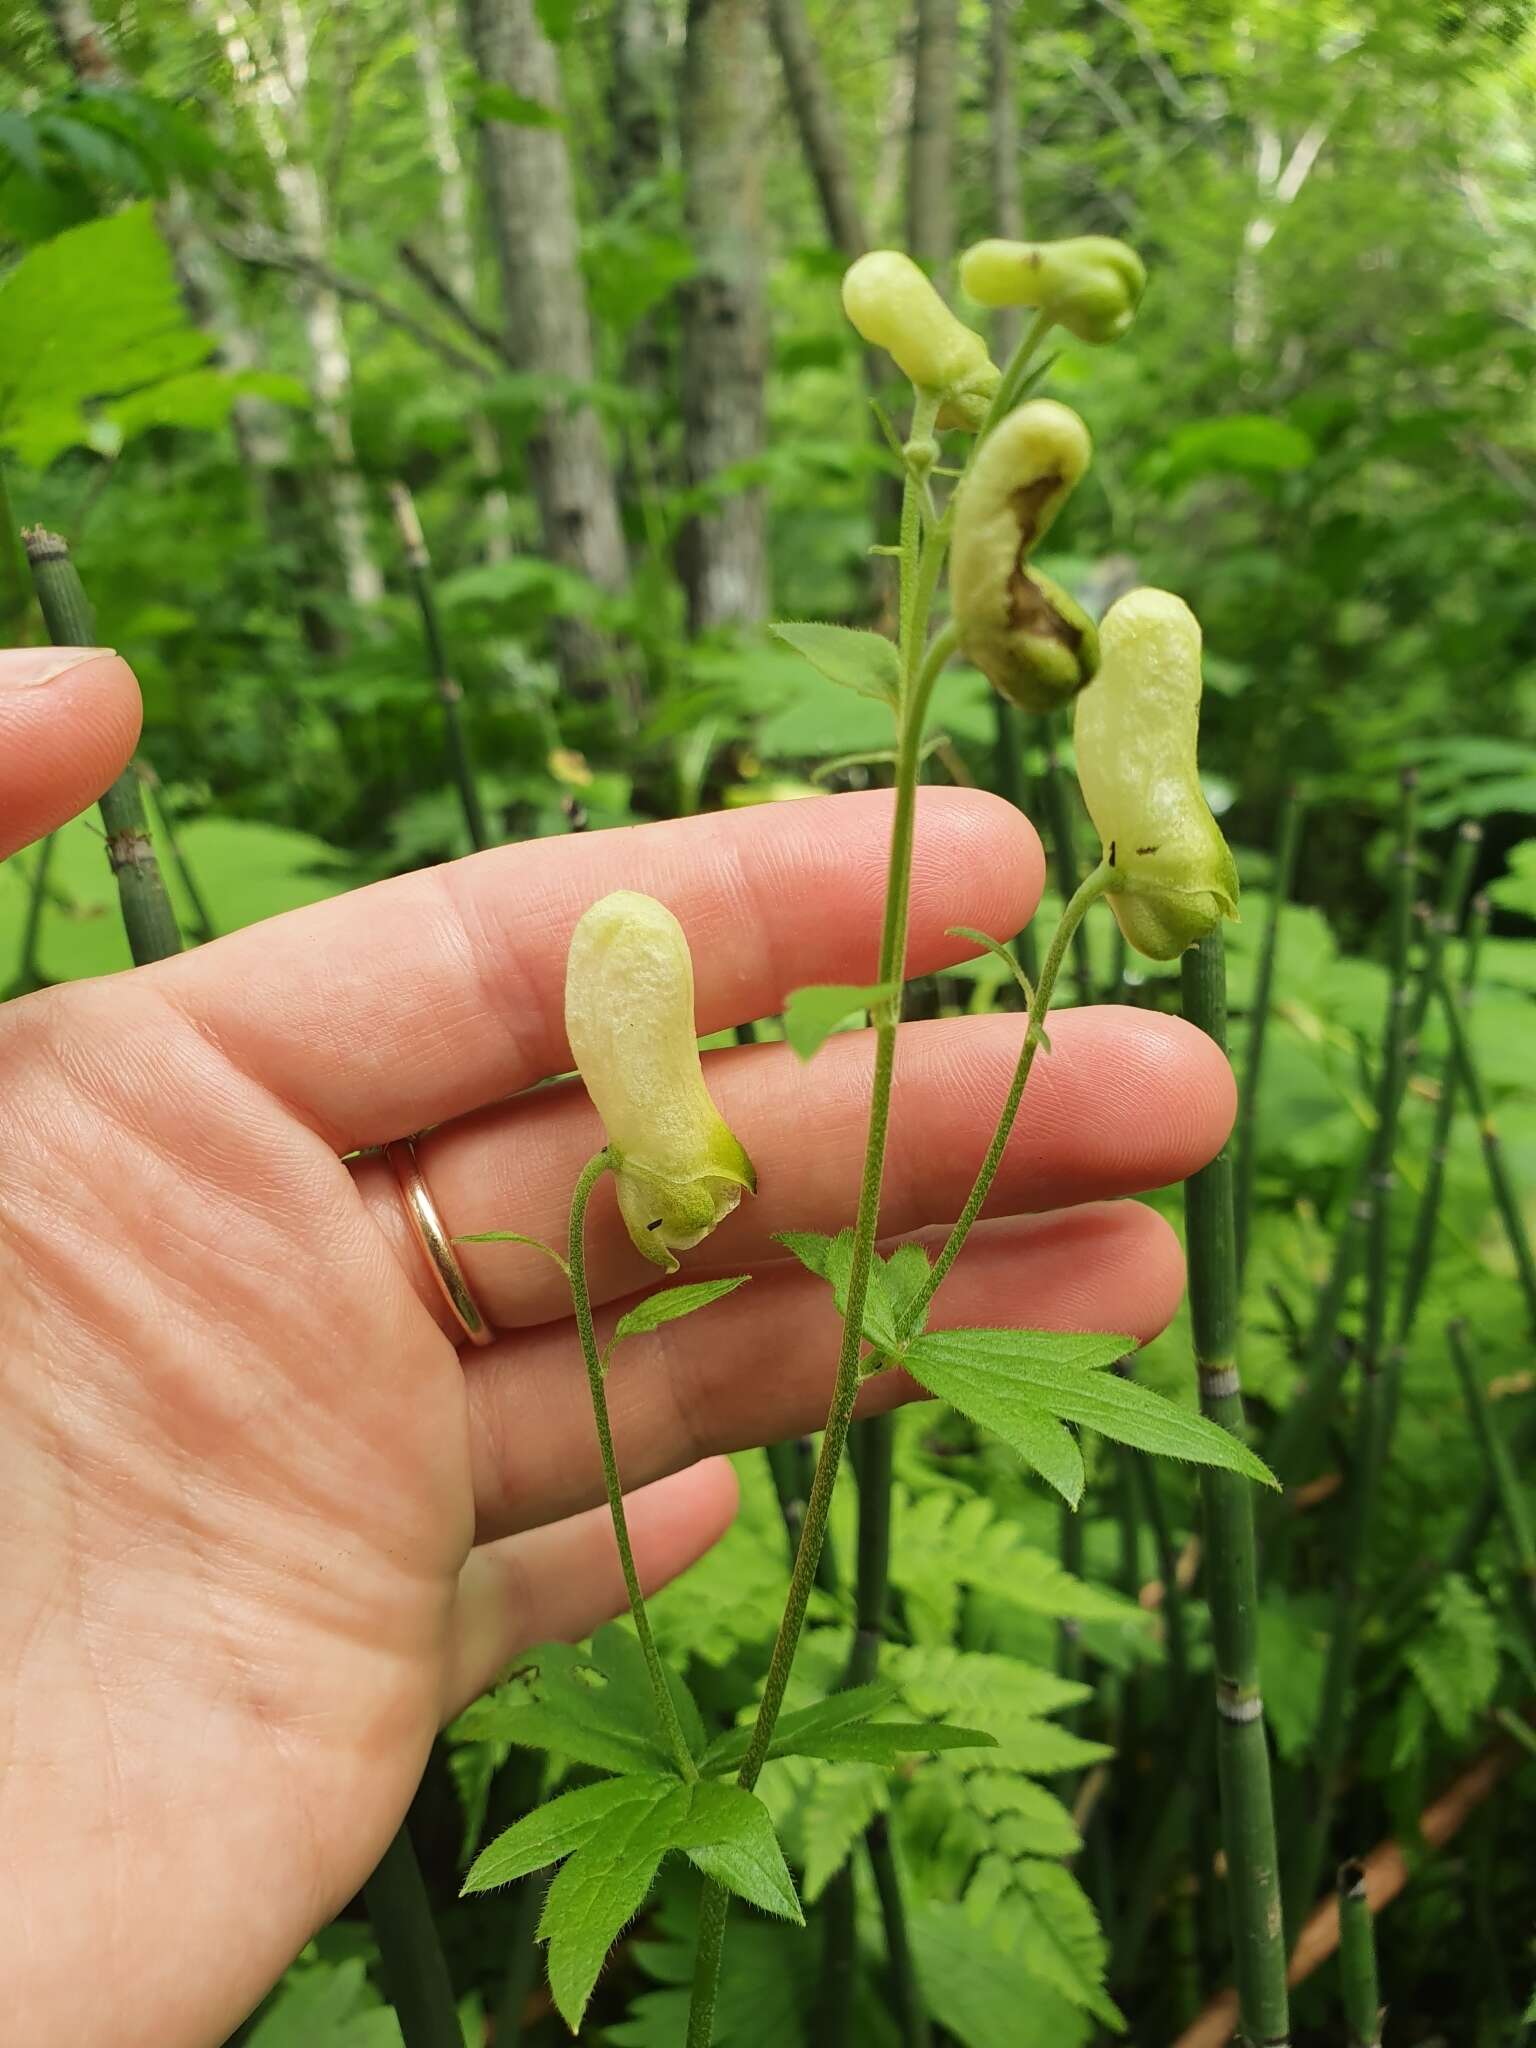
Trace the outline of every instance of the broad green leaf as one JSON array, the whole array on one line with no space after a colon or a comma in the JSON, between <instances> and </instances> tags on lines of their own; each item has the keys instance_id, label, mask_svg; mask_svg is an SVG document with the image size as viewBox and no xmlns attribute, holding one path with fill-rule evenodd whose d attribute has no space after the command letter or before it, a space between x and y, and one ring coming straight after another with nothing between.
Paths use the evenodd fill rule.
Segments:
<instances>
[{"instance_id":1,"label":"broad green leaf","mask_svg":"<svg viewBox=\"0 0 1536 2048\"><path fill-rule=\"evenodd\" d=\"M677 1777L658 1774L611 1778L558 1795L527 1814L488 1845L475 1860L461 1888L464 1895L511 1882L576 1852L603 1830L637 1809L649 1810L679 1787Z\"/></svg>"},{"instance_id":2,"label":"broad green leaf","mask_svg":"<svg viewBox=\"0 0 1536 2048\"><path fill-rule=\"evenodd\" d=\"M1100 1370L1135 1348L1135 1339L1123 1336L1070 1333L966 1330L929 1334L915 1341L906 1357L909 1370L933 1392L1006 1437L1006 1426L1022 1410L1056 1416L1142 1450L1229 1470L1273 1487L1277 1483L1261 1460L1236 1437L1204 1417L1178 1406L1137 1383Z\"/></svg>"},{"instance_id":3,"label":"broad green leaf","mask_svg":"<svg viewBox=\"0 0 1536 2048\"><path fill-rule=\"evenodd\" d=\"M996 1747L996 1739L983 1731L941 1723L890 1723L871 1720L814 1738L799 1738L798 1753L830 1761L865 1762L895 1765L905 1754L934 1753L955 1749Z\"/></svg>"},{"instance_id":4,"label":"broad green leaf","mask_svg":"<svg viewBox=\"0 0 1536 2048\"><path fill-rule=\"evenodd\" d=\"M783 1011L785 1037L800 1060L809 1061L838 1028L858 1015L895 996L894 985L833 985L810 985L792 990Z\"/></svg>"},{"instance_id":5,"label":"broad green leaf","mask_svg":"<svg viewBox=\"0 0 1536 2048\"><path fill-rule=\"evenodd\" d=\"M804 1925L803 1913L767 1809L759 1798L736 1785L702 1781L691 1785L688 1811L674 1836L674 1842L702 1872L768 1913Z\"/></svg>"},{"instance_id":6,"label":"broad green leaf","mask_svg":"<svg viewBox=\"0 0 1536 2048\"><path fill-rule=\"evenodd\" d=\"M247 2038L248 2048L402 2048L399 2021L369 1982L362 1957L350 1957L338 1962L302 1962L290 1968Z\"/></svg>"},{"instance_id":7,"label":"broad green leaf","mask_svg":"<svg viewBox=\"0 0 1536 2048\"><path fill-rule=\"evenodd\" d=\"M670 1769L672 1760L656 1719L648 1684L616 1684L600 1669L593 1656L564 1644L548 1644L531 1651L509 1679L467 1709L454 1725L456 1734L464 1740L501 1740L522 1747L549 1751L578 1763L621 1774L647 1774Z\"/></svg>"},{"instance_id":8,"label":"broad green leaf","mask_svg":"<svg viewBox=\"0 0 1536 2048\"><path fill-rule=\"evenodd\" d=\"M1165 489L1172 490L1203 475L1218 473L1260 474L1286 472L1304 468L1313 461L1316 451L1311 438L1299 428L1266 414L1239 414L1200 420L1179 428L1160 452L1148 460L1147 469Z\"/></svg>"},{"instance_id":9,"label":"broad green leaf","mask_svg":"<svg viewBox=\"0 0 1536 2048\"><path fill-rule=\"evenodd\" d=\"M70 229L28 252L0 281L0 443L41 469L65 448L91 437L84 407L89 400L127 394L188 370L208 356L214 341L190 324L170 260L147 204L138 204Z\"/></svg>"},{"instance_id":10,"label":"broad green leaf","mask_svg":"<svg viewBox=\"0 0 1536 2048\"><path fill-rule=\"evenodd\" d=\"M904 1340L901 1325L905 1310L926 1280L929 1269L927 1256L918 1245L899 1247L888 1262L877 1253L872 1256L862 1321L863 1336L881 1353L896 1353ZM813 1232L782 1232L775 1235L809 1270L830 1283L838 1311L846 1316L855 1234L847 1227L835 1237Z\"/></svg>"},{"instance_id":11,"label":"broad green leaf","mask_svg":"<svg viewBox=\"0 0 1536 2048\"><path fill-rule=\"evenodd\" d=\"M839 1691L810 1706L779 1716L769 1758L816 1753L799 1747L802 1739L812 1742L866 1720L894 1701L897 1689L887 1681L878 1680L869 1684ZM702 1764L707 1771L734 1770L745 1756L750 1743L751 1729L743 1725L715 1739L706 1751Z\"/></svg>"},{"instance_id":12,"label":"broad green leaf","mask_svg":"<svg viewBox=\"0 0 1536 2048\"><path fill-rule=\"evenodd\" d=\"M664 1288L649 1296L622 1316L616 1325L612 1342L616 1343L625 1337L651 1332L668 1322L681 1318L707 1306L729 1294L749 1280L751 1275L740 1275L735 1277Z\"/></svg>"},{"instance_id":13,"label":"broad green leaf","mask_svg":"<svg viewBox=\"0 0 1536 2048\"><path fill-rule=\"evenodd\" d=\"M798 652L829 681L895 707L899 701L901 682L899 654L895 644L885 636L868 631L821 623L779 622L769 628L775 637Z\"/></svg>"},{"instance_id":14,"label":"broad green leaf","mask_svg":"<svg viewBox=\"0 0 1536 2048\"><path fill-rule=\"evenodd\" d=\"M225 425L237 400L248 395L301 410L310 404L310 393L295 379L262 372L230 372L214 366L203 366L162 381L104 408L101 415L124 441L157 426L213 431Z\"/></svg>"},{"instance_id":15,"label":"broad green leaf","mask_svg":"<svg viewBox=\"0 0 1536 2048\"><path fill-rule=\"evenodd\" d=\"M689 1810L689 1789L674 1779L649 1803L638 1800L613 1813L576 1852L568 1856L549 1888L537 1934L548 1943L547 1974L556 2005L572 2032L578 2031L596 1980L612 1944L641 1907L660 1866Z\"/></svg>"},{"instance_id":16,"label":"broad green leaf","mask_svg":"<svg viewBox=\"0 0 1536 2048\"><path fill-rule=\"evenodd\" d=\"M1002 1947L971 1921L962 1905L930 1899L917 1905L910 1915L910 1935L925 1999L934 2018L965 2048L993 2048L1019 2038L1021 2015L1027 2014L1031 2038L1052 2048L1082 2048L1092 2030L1087 2016L1029 1970L1017 1949Z\"/></svg>"},{"instance_id":17,"label":"broad green leaf","mask_svg":"<svg viewBox=\"0 0 1536 2048\"><path fill-rule=\"evenodd\" d=\"M592 1638L592 1664L608 1682L610 1695L633 1703L649 1722L654 1720L649 1671L636 1634L627 1621L605 1624ZM708 1738L699 1710L680 1672L666 1663L662 1669L691 1754L696 1758L703 1756Z\"/></svg>"},{"instance_id":18,"label":"broad green leaf","mask_svg":"<svg viewBox=\"0 0 1536 2048\"><path fill-rule=\"evenodd\" d=\"M1082 1496L1085 1474L1081 1453L1075 1440L1045 1401L996 1370L977 1367L965 1356L927 1350L935 1336L918 1337L904 1355L903 1364L928 1391L1001 1438L1074 1508Z\"/></svg>"}]
</instances>

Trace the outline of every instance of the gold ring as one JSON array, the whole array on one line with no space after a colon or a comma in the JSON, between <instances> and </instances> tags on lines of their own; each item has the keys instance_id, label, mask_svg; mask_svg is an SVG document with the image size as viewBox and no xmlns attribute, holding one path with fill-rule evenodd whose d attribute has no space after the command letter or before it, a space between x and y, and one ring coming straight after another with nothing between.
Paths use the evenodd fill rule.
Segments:
<instances>
[{"instance_id":1,"label":"gold ring","mask_svg":"<svg viewBox=\"0 0 1536 2048\"><path fill-rule=\"evenodd\" d=\"M403 1139L386 1144L383 1154L394 1172L414 1232L427 1257L442 1295L469 1342L483 1347L493 1341L493 1334L472 1295L449 1236L419 1168L413 1140Z\"/></svg>"}]
</instances>

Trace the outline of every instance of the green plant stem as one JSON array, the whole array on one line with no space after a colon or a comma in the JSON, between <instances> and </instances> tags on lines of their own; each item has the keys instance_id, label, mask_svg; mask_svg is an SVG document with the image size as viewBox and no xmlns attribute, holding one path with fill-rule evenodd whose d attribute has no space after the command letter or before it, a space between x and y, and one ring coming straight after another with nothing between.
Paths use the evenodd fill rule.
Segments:
<instances>
[{"instance_id":1,"label":"green plant stem","mask_svg":"<svg viewBox=\"0 0 1536 2048\"><path fill-rule=\"evenodd\" d=\"M1201 1473L1208 1588L1214 1650L1218 1765L1229 1899L1242 2036L1254 2048L1271 2048L1289 2041L1286 1959L1269 1754L1265 1730L1258 1650L1256 1544L1251 1486L1236 1475L1208 1468ZM1186 1182L1185 1206L1192 1330L1202 1413L1235 1435L1243 1434L1242 1393L1237 1361L1238 1295L1230 1146ZM1182 956L1183 1016L1226 1049L1226 982L1221 928Z\"/></svg>"},{"instance_id":2,"label":"green plant stem","mask_svg":"<svg viewBox=\"0 0 1536 2048\"><path fill-rule=\"evenodd\" d=\"M1381 2041L1381 2006L1373 1918L1367 1894L1364 1865L1351 1861L1339 1867L1337 1882L1338 1894L1340 1979L1349 2048L1378 2048Z\"/></svg>"},{"instance_id":3,"label":"green plant stem","mask_svg":"<svg viewBox=\"0 0 1536 2048\"><path fill-rule=\"evenodd\" d=\"M1443 874L1439 899L1426 925L1420 969L1406 1022L1407 1056L1410 1067L1416 1061L1422 1032L1448 948L1459 927L1480 851L1483 834L1480 826L1470 819L1459 826L1456 841Z\"/></svg>"},{"instance_id":4,"label":"green plant stem","mask_svg":"<svg viewBox=\"0 0 1536 2048\"><path fill-rule=\"evenodd\" d=\"M146 793L148 809L152 812L157 830L164 840L173 867L190 904L197 923L198 942L208 942L219 935L199 885L182 849L171 814L164 800L163 787L157 774L149 762L140 759L138 766L139 774Z\"/></svg>"},{"instance_id":5,"label":"green plant stem","mask_svg":"<svg viewBox=\"0 0 1536 2048\"><path fill-rule=\"evenodd\" d=\"M380 1963L385 1991L395 2011L406 2048L462 2048L463 2038L455 2008L452 1987L431 1908L407 1825L403 1823L364 1889L365 1904L380 1948Z\"/></svg>"},{"instance_id":6,"label":"green plant stem","mask_svg":"<svg viewBox=\"0 0 1536 2048\"><path fill-rule=\"evenodd\" d=\"M1488 1179L1512 1255L1531 1331L1536 1336L1536 1265L1518 1191L1511 1175L1460 1002L1442 971L1436 988L1450 1031L1455 1066L1478 1127Z\"/></svg>"},{"instance_id":7,"label":"green plant stem","mask_svg":"<svg viewBox=\"0 0 1536 2048\"><path fill-rule=\"evenodd\" d=\"M998 389L976 438L976 446L980 446L994 428L1018 402L1033 359L1054 324L1054 315L1041 308L1035 314L1003 371Z\"/></svg>"},{"instance_id":8,"label":"green plant stem","mask_svg":"<svg viewBox=\"0 0 1536 2048\"><path fill-rule=\"evenodd\" d=\"M933 683L953 641L952 628L927 646L928 616L949 541L949 513L921 539L922 480L909 471L904 492L901 531L901 703L895 781L895 802L876 981L894 991L874 1012L876 1044L864 1162L847 1289L847 1304L834 1387L788 1593L749 1745L737 1778L744 1789L753 1790L772 1741L815 1577L859 1385L863 1319L879 1216L907 935L917 782L924 720ZM723 1887L707 1879L702 1894L686 2048L710 2048L729 1899ZM918 445L930 435L938 401L921 393L914 409L910 440Z\"/></svg>"},{"instance_id":9,"label":"green plant stem","mask_svg":"<svg viewBox=\"0 0 1536 2048\"><path fill-rule=\"evenodd\" d=\"M1292 786L1282 800L1271 891L1250 1016L1235 1138L1235 1210L1237 1257L1240 1278L1245 1267L1257 1166L1257 1118L1258 1096L1270 1012L1282 914L1292 888L1300 843L1303 809L1298 791Z\"/></svg>"},{"instance_id":10,"label":"green plant stem","mask_svg":"<svg viewBox=\"0 0 1536 2048\"><path fill-rule=\"evenodd\" d=\"M47 898L47 884L56 845L56 832L49 832L35 849L28 888L28 903L19 951L15 992L23 993L40 985L42 978L39 970L38 955L42 918Z\"/></svg>"},{"instance_id":11,"label":"green plant stem","mask_svg":"<svg viewBox=\"0 0 1536 2048\"><path fill-rule=\"evenodd\" d=\"M1474 1359L1468 1325L1459 1317L1447 1324L1447 1338L1474 1433L1484 1461L1487 1487L1505 1524L1514 1555L1521 1612L1527 1624L1536 1634L1536 1535L1510 1451L1493 1418L1486 1393Z\"/></svg>"},{"instance_id":12,"label":"green plant stem","mask_svg":"<svg viewBox=\"0 0 1536 2048\"><path fill-rule=\"evenodd\" d=\"M1056 887L1064 904L1069 901L1081 878L1072 813L1073 796L1070 780L1057 757L1054 720L1050 714L1036 719L1036 730L1044 765L1037 787L1037 797L1050 839ZM1088 1004L1094 1000L1091 969L1084 947L1074 953L1073 970L1079 1003Z\"/></svg>"},{"instance_id":13,"label":"green plant stem","mask_svg":"<svg viewBox=\"0 0 1536 2048\"><path fill-rule=\"evenodd\" d=\"M585 1218L592 1190L609 1167L606 1149L587 1161L574 1187L570 1211L567 1254L575 1319L588 1379L608 1501L630 1609L647 1668L658 1719L671 1748L681 1777L687 1782L698 1778L697 1766L690 1752L651 1629L631 1547L606 1398L604 1369L596 1341L585 1269L584 1236Z\"/></svg>"},{"instance_id":14,"label":"green plant stem","mask_svg":"<svg viewBox=\"0 0 1536 2048\"><path fill-rule=\"evenodd\" d=\"M495 843L487 824L476 781L462 714L462 687L452 674L435 597L429 553L410 490L402 481L390 485L391 502L421 620L431 679L442 706L450 770L457 788L470 841L476 851L484 850Z\"/></svg>"},{"instance_id":15,"label":"green plant stem","mask_svg":"<svg viewBox=\"0 0 1536 2048\"><path fill-rule=\"evenodd\" d=\"M1312 1748L1314 1785L1295 1832L1286 1885L1287 1914L1296 1924L1309 1908L1323 1867L1349 1725L1349 1710L1359 1652L1367 1556L1385 1447L1384 1353L1389 1295L1388 1250L1398 1114L1406 1073L1406 1031L1410 993L1408 976L1415 873L1416 776L1404 773L1390 939L1389 992L1384 1027L1368 1193L1370 1215L1365 1234L1366 1290L1350 1488L1339 1558L1334 1620Z\"/></svg>"},{"instance_id":16,"label":"green plant stem","mask_svg":"<svg viewBox=\"0 0 1536 2048\"><path fill-rule=\"evenodd\" d=\"M172 956L183 949L175 914L153 849L138 775L130 762L99 800L108 856L118 886L120 910L134 964L140 965ZM90 647L96 644L96 620L64 540L40 527L25 531L23 538L35 588L48 631L56 645Z\"/></svg>"},{"instance_id":17,"label":"green plant stem","mask_svg":"<svg viewBox=\"0 0 1536 2048\"><path fill-rule=\"evenodd\" d=\"M866 1847L880 1902L890 1965L892 1999L902 2048L929 2048L931 2032L906 1921L899 1868L890 1836L888 1817L880 1813L871 1823L866 1836Z\"/></svg>"},{"instance_id":18,"label":"green plant stem","mask_svg":"<svg viewBox=\"0 0 1536 2048\"><path fill-rule=\"evenodd\" d=\"M1009 1090L986 1154L967 1200L932 1266L927 1280L907 1309L903 1333L907 1335L920 1326L922 1315L955 1261L988 1196L1005 1153L1020 1108L1037 1050L1043 1041L1045 1021L1059 974L1073 937L1089 908L1113 888L1117 872L1106 859L1082 882L1065 909L1051 941L1037 981Z\"/></svg>"},{"instance_id":19,"label":"green plant stem","mask_svg":"<svg viewBox=\"0 0 1536 2048\"><path fill-rule=\"evenodd\" d=\"M989 692L994 721L994 784L997 792L1018 809L1024 810L1026 801L1023 748L1025 744L1020 710L997 691ZM1010 947L1026 979L1032 984L1039 974L1033 925L1027 925L1013 940Z\"/></svg>"}]
</instances>

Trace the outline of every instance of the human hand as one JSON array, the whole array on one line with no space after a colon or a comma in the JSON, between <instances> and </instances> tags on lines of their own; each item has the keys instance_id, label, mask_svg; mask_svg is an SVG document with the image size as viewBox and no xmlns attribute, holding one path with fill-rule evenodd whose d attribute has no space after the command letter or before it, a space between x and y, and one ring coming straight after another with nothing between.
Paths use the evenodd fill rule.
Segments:
<instances>
[{"instance_id":1,"label":"human hand","mask_svg":"<svg viewBox=\"0 0 1536 2048\"><path fill-rule=\"evenodd\" d=\"M436 1728L530 1641L583 1634L624 1605L582 1366L557 1270L520 1247L464 1246L465 1273L498 1341L465 1354L383 1161L345 1156L430 1126L417 1157L450 1231L513 1229L558 1240L573 1179L603 1138L579 1085L534 1086L568 1066L560 1003L566 939L581 910L614 887L646 890L676 911L693 945L703 1032L776 1011L793 985L872 978L890 801L870 794L502 849L299 912L132 974L45 991L0 1010L0 1300L3 1559L0 1852L11 1883L0 1970L30 2039L208 2048L368 1874L402 1817ZM779 1044L710 1055L711 1092L757 1164L761 1190L689 1262L689 1273L753 1270L753 1286L626 1349L609 1394L642 1579L659 1585L720 1535L735 1505L726 1451L815 1428L824 1415L839 1327L824 1287L778 1253L776 1229L838 1229L855 1206L870 1061L866 1034L848 1034L803 1068ZM1215 1152L1232 1116L1231 1078L1206 1039L1169 1017L1112 1008L1056 1015L990 1208L935 1306L934 1320L1157 1331L1182 1284L1173 1235L1150 1210L1107 1199L1184 1176ZM902 1032L884 1222L893 1234L946 1224L966 1194L1012 1071L1021 1018L913 1024ZM0 854L89 802L133 745L138 703L127 667L103 654L23 688L33 649L0 659ZM977 792L928 789L920 804L909 972L926 973L968 950L943 932L959 921L1006 935L1026 920L1041 885L1040 847L1018 812ZM630 1245L605 1185L590 1214L588 1277L608 1319L656 1276ZM886 1374L868 1392L887 1404L904 1390Z\"/></svg>"}]
</instances>

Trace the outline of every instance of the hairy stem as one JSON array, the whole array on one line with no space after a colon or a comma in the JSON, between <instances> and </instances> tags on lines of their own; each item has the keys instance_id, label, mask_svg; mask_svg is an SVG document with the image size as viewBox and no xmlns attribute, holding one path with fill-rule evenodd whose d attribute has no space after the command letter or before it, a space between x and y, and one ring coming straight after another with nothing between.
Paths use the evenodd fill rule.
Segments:
<instances>
[{"instance_id":1,"label":"hairy stem","mask_svg":"<svg viewBox=\"0 0 1536 2048\"><path fill-rule=\"evenodd\" d=\"M575 1319L588 1379L607 1496L630 1609L647 1668L658 1718L684 1781L699 1777L653 1637L633 1556L606 1398L604 1369L596 1341L585 1269L584 1236L585 1217L593 1188L609 1167L606 1149L587 1162L576 1183L571 1202L567 1255Z\"/></svg>"},{"instance_id":2,"label":"hairy stem","mask_svg":"<svg viewBox=\"0 0 1536 2048\"><path fill-rule=\"evenodd\" d=\"M1216 1686L1217 1754L1230 1912L1243 2039L1254 2048L1282 2048L1289 2040L1286 1958L1269 1753L1265 1730L1258 1649L1256 1548L1251 1485L1235 1474L1207 1467L1201 1477ZM1216 1159L1189 1179L1185 1191L1191 1317L1202 1413L1235 1435L1243 1432L1242 1393L1237 1361L1238 1292L1230 1147L1224 1147ZM1219 928L1182 957L1183 1015L1226 1050L1226 993L1223 937Z\"/></svg>"}]
</instances>

